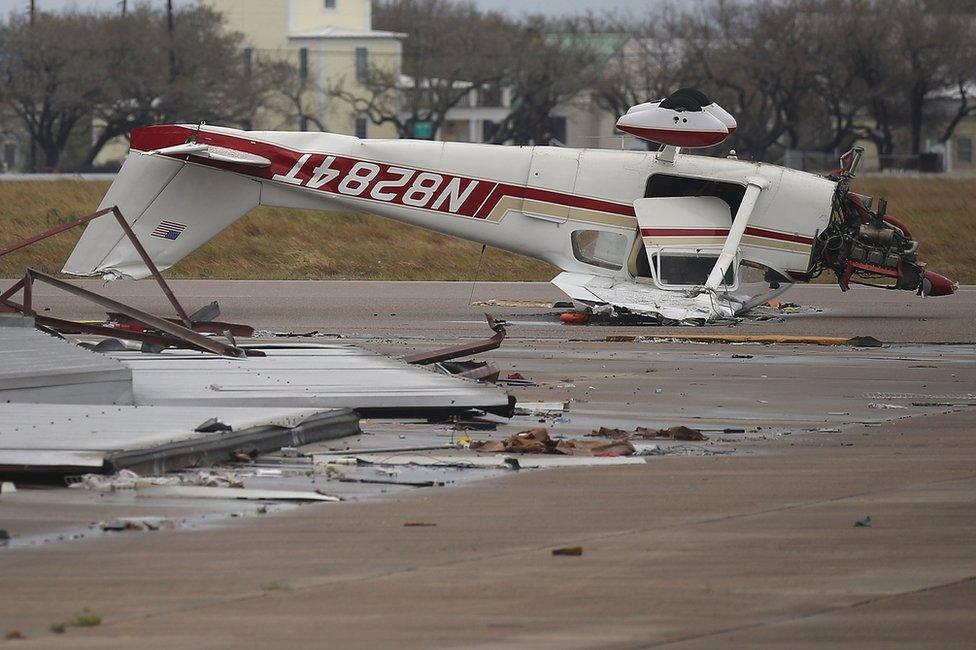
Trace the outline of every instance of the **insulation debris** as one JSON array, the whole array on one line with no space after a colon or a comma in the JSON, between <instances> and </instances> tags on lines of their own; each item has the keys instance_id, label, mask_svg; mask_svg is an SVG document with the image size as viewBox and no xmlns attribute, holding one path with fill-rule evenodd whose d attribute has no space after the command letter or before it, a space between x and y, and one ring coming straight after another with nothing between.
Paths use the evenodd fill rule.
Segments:
<instances>
[{"instance_id":1,"label":"insulation debris","mask_svg":"<svg viewBox=\"0 0 976 650\"><path fill-rule=\"evenodd\" d=\"M113 475L109 476L91 473L67 479L68 487L81 488L103 492L140 489L155 486L176 486L180 485L189 486L243 488L243 479L237 474L232 472L206 471L202 470L194 473L175 476L149 476L143 477L132 471L124 469Z\"/></svg>"},{"instance_id":2,"label":"insulation debris","mask_svg":"<svg viewBox=\"0 0 976 650\"><path fill-rule=\"evenodd\" d=\"M576 456L623 456L635 454L636 449L627 439L615 438L606 442L569 440L565 439L560 440L552 439L544 428L535 428L515 434L501 441L472 441L469 448L482 453L558 454Z\"/></svg>"}]
</instances>

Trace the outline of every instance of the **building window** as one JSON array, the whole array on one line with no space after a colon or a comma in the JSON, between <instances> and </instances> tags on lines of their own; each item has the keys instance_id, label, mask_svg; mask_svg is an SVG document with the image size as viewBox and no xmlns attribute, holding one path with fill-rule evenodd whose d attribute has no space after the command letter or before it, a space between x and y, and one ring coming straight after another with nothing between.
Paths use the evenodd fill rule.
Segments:
<instances>
[{"instance_id":1,"label":"building window","mask_svg":"<svg viewBox=\"0 0 976 650\"><path fill-rule=\"evenodd\" d=\"M359 138L364 139L368 137L368 122L366 116L357 116L355 119L355 136Z\"/></svg>"},{"instance_id":2,"label":"building window","mask_svg":"<svg viewBox=\"0 0 976 650\"><path fill-rule=\"evenodd\" d=\"M956 143L956 159L958 162L970 164L973 162L973 139L966 137L956 138L955 145Z\"/></svg>"},{"instance_id":3,"label":"building window","mask_svg":"<svg viewBox=\"0 0 976 650\"><path fill-rule=\"evenodd\" d=\"M482 142L487 143L492 143L500 128L500 123L488 120L482 122Z\"/></svg>"},{"instance_id":4,"label":"building window","mask_svg":"<svg viewBox=\"0 0 976 650\"><path fill-rule=\"evenodd\" d=\"M368 73L369 63L369 55L368 48L364 47L357 47L355 50L355 65L357 81L363 81L366 77Z\"/></svg>"},{"instance_id":5,"label":"building window","mask_svg":"<svg viewBox=\"0 0 976 650\"><path fill-rule=\"evenodd\" d=\"M336 9L337 5L337 0L324 0L324 8L328 10L332 10Z\"/></svg>"},{"instance_id":6,"label":"building window","mask_svg":"<svg viewBox=\"0 0 976 650\"><path fill-rule=\"evenodd\" d=\"M5 171L9 171L15 169L17 162L17 147L15 143L4 143L3 150L3 162Z\"/></svg>"},{"instance_id":7,"label":"building window","mask_svg":"<svg viewBox=\"0 0 976 650\"><path fill-rule=\"evenodd\" d=\"M243 52L243 56L244 74L246 79L250 79L252 75L253 67L253 48L244 48Z\"/></svg>"},{"instance_id":8,"label":"building window","mask_svg":"<svg viewBox=\"0 0 976 650\"><path fill-rule=\"evenodd\" d=\"M567 121L565 117L550 117L550 133L553 140L558 141L558 144L565 147L567 143ZM542 144L557 144L555 143L539 143Z\"/></svg>"},{"instance_id":9,"label":"building window","mask_svg":"<svg viewBox=\"0 0 976 650\"><path fill-rule=\"evenodd\" d=\"M309 74L309 55L308 48L299 48L299 73L301 81L307 81Z\"/></svg>"}]
</instances>

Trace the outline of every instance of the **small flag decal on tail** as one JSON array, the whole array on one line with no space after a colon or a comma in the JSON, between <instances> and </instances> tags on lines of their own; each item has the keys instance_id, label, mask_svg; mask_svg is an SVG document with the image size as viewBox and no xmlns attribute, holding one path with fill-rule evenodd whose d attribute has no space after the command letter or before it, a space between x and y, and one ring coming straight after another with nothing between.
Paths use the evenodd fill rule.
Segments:
<instances>
[{"instance_id":1,"label":"small flag decal on tail","mask_svg":"<svg viewBox=\"0 0 976 650\"><path fill-rule=\"evenodd\" d=\"M151 236L175 241L188 225L172 221L162 220L156 228L151 232Z\"/></svg>"}]
</instances>

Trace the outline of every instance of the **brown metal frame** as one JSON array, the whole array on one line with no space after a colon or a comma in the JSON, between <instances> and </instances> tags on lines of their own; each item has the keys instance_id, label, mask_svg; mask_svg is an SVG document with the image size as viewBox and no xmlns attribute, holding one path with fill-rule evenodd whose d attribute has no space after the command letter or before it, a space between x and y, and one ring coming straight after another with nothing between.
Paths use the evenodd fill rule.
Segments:
<instances>
[{"instance_id":1,"label":"brown metal frame","mask_svg":"<svg viewBox=\"0 0 976 650\"><path fill-rule=\"evenodd\" d=\"M178 315L182 324L158 317L30 268L26 269L24 278L0 294L0 311L16 311L35 318L37 324L61 331L69 331L122 338L162 345L192 348L232 357L246 357L245 350L234 345L228 345L194 331L191 320L117 206L112 206L42 232L0 250L1 257L110 213L114 215L120 226ZM159 332L137 332L37 315L32 309L32 290L34 281L39 281L88 300ZM23 291L23 304L17 304L9 299L19 291Z\"/></svg>"}]
</instances>

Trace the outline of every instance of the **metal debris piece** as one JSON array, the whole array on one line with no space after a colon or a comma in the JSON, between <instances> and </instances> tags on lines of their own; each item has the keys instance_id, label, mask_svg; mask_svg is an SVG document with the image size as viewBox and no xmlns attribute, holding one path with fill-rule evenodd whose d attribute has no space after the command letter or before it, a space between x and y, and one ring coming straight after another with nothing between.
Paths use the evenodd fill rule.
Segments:
<instances>
[{"instance_id":1,"label":"metal debris piece","mask_svg":"<svg viewBox=\"0 0 976 650\"><path fill-rule=\"evenodd\" d=\"M427 352L409 355L401 359L407 363L419 365L426 365L461 358L496 349L501 345L507 335L506 328L507 323L503 320L496 320L486 312L485 316L489 326L495 333L492 337L483 340L451 346Z\"/></svg>"}]
</instances>

